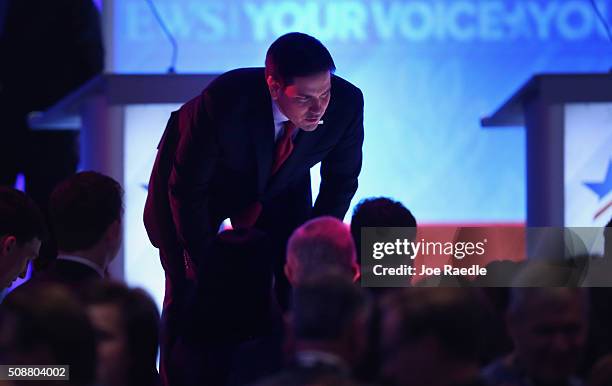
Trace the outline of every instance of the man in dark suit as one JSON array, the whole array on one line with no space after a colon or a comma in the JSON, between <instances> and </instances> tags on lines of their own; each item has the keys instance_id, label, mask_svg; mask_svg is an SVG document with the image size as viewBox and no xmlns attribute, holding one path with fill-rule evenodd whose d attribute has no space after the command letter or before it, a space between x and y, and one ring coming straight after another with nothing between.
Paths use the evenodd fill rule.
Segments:
<instances>
[{"instance_id":1,"label":"man in dark suit","mask_svg":"<svg viewBox=\"0 0 612 386\"><path fill-rule=\"evenodd\" d=\"M273 295L271 261L268 241L264 233L255 229L224 230L215 238L204 263L199 266L197 290L189 307L189 315L182 324L181 335L174 347L168 366L179 371L172 371L172 385L246 385L280 370L283 362L283 316Z\"/></svg>"},{"instance_id":2,"label":"man in dark suit","mask_svg":"<svg viewBox=\"0 0 612 386\"><path fill-rule=\"evenodd\" d=\"M166 294L162 327L167 332L178 329L173 319L192 283L196 266L206 263L207 250L225 218L230 218L234 228L259 228L275 241L277 260L275 266L277 293L282 304L287 296L288 285L283 280L283 258L286 241L293 230L311 217L325 215L343 218L355 193L362 160L363 126L363 97L360 90L345 80L334 75L335 65L329 52L316 38L300 33L291 33L278 38L270 47L266 56L266 67L234 70L220 76L197 97L188 102L171 115L160 145L150 181L144 219L149 238L159 250L166 275ZM310 168L321 161L321 182L319 194L313 208L311 195ZM162 334L162 371L164 366L165 346L171 345L172 338Z\"/></svg>"}]
</instances>

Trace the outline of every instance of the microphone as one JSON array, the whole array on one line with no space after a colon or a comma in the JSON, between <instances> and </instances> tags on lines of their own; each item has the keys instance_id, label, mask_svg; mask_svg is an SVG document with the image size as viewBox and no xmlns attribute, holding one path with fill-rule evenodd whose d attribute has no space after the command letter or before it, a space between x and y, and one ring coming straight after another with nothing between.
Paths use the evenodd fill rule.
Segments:
<instances>
[{"instance_id":1,"label":"microphone","mask_svg":"<svg viewBox=\"0 0 612 386\"><path fill-rule=\"evenodd\" d=\"M590 0L592 7L598 18L600 22L603 26L611 43L612 43L612 33L609 25L605 18L602 14L595 1L596 0ZM608 72L612 73L612 67Z\"/></svg>"},{"instance_id":2,"label":"microphone","mask_svg":"<svg viewBox=\"0 0 612 386\"><path fill-rule=\"evenodd\" d=\"M177 60L178 52L178 45L174 37L163 20L156 7L152 0L145 0L148 4L151 11L167 38L170 42L172 47L172 53L170 66L168 67L167 72L172 74L177 72L175 69Z\"/></svg>"}]
</instances>

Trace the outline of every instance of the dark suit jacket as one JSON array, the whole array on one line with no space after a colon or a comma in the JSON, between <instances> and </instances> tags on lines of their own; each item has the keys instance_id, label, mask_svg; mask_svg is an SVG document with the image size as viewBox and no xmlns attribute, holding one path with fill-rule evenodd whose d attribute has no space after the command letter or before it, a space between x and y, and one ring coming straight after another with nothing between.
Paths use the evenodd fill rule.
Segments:
<instances>
[{"instance_id":1,"label":"dark suit jacket","mask_svg":"<svg viewBox=\"0 0 612 386\"><path fill-rule=\"evenodd\" d=\"M60 259L55 259L45 270L36 274L32 280L33 282L44 281L51 281L61 283L71 287L78 287L89 282L102 279L98 273L92 268L82 263Z\"/></svg>"},{"instance_id":2,"label":"dark suit jacket","mask_svg":"<svg viewBox=\"0 0 612 386\"><path fill-rule=\"evenodd\" d=\"M357 188L362 159L363 127L363 97L360 90L340 77L332 76L331 100L323 119L324 123L312 132L300 131L296 137L294 150L276 175L270 176L274 152L274 128L271 99L265 80L264 68L250 68L230 71L218 77L197 97L188 102L172 114L158 148L157 158L152 172L144 215L145 225L151 242L157 247L173 256L162 261L168 275L182 278L184 266L181 258L183 250L197 263L205 254L221 222L225 219L239 213L257 200L263 203L263 212L256 226L265 230L284 229L289 232L312 216L327 215L343 218ZM320 192L313 209L310 188L309 168L322 161Z\"/></svg>"}]
</instances>

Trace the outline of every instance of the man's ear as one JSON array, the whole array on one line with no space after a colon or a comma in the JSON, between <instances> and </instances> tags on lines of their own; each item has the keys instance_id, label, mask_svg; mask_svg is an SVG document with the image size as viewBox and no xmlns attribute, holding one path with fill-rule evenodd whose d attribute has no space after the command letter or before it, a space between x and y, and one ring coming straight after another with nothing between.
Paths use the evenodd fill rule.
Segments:
<instances>
[{"instance_id":1,"label":"man's ear","mask_svg":"<svg viewBox=\"0 0 612 386\"><path fill-rule=\"evenodd\" d=\"M268 75L266 79L266 80L272 99L276 101L278 99L279 95L282 90L280 83L273 78L272 75Z\"/></svg>"},{"instance_id":2,"label":"man's ear","mask_svg":"<svg viewBox=\"0 0 612 386\"><path fill-rule=\"evenodd\" d=\"M290 265L289 260L288 258L284 266L284 273L287 279L291 285L294 285L295 274L292 266Z\"/></svg>"},{"instance_id":3,"label":"man's ear","mask_svg":"<svg viewBox=\"0 0 612 386\"><path fill-rule=\"evenodd\" d=\"M105 233L105 237L110 241L113 241L120 237L121 237L121 231L122 229L121 224L121 220L114 220L107 229Z\"/></svg>"},{"instance_id":4,"label":"man's ear","mask_svg":"<svg viewBox=\"0 0 612 386\"><path fill-rule=\"evenodd\" d=\"M5 256L9 254L15 246L17 242L16 237L12 235L7 235L0 238L0 255L4 255Z\"/></svg>"},{"instance_id":5,"label":"man's ear","mask_svg":"<svg viewBox=\"0 0 612 386\"><path fill-rule=\"evenodd\" d=\"M356 262L353 262L352 265L353 276L352 281L355 283L359 280L361 276L360 267Z\"/></svg>"}]
</instances>

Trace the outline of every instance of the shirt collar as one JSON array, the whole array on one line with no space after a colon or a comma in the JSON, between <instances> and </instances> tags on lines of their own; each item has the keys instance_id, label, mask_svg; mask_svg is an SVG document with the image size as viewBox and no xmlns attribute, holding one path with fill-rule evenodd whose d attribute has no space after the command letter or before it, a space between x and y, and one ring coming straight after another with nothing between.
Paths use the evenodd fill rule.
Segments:
<instances>
[{"instance_id":1,"label":"shirt collar","mask_svg":"<svg viewBox=\"0 0 612 386\"><path fill-rule=\"evenodd\" d=\"M104 278L104 270L96 264L93 262L85 258L77 256L60 254L57 257L58 260L65 260L83 264L93 269L98 273L101 278Z\"/></svg>"},{"instance_id":2,"label":"shirt collar","mask_svg":"<svg viewBox=\"0 0 612 386\"><path fill-rule=\"evenodd\" d=\"M272 110L273 114L274 122L275 125L280 124L284 122L289 120L282 112L279 107L277 103L273 98L272 100Z\"/></svg>"}]
</instances>

